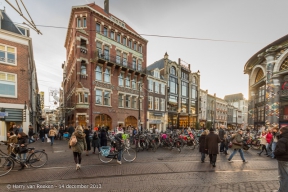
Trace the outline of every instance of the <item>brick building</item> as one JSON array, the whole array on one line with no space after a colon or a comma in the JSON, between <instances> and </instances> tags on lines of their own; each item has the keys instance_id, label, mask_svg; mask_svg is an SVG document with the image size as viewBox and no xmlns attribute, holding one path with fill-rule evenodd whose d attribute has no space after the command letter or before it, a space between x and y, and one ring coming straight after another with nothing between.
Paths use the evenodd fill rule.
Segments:
<instances>
[{"instance_id":1,"label":"brick building","mask_svg":"<svg viewBox=\"0 0 288 192\"><path fill-rule=\"evenodd\" d=\"M76 125L80 124L86 126L106 126L110 129L114 128L119 124L137 126L140 111L141 121L142 127L146 127L147 98L145 93L148 85L142 83L146 81L146 59L147 41L142 37L126 23L110 13L109 12L109 1L105 0L105 10L93 3L86 5L72 7L65 44L66 52L66 63L62 66L63 70L63 92L65 116L65 123ZM140 110L138 108L140 103Z\"/></svg>"},{"instance_id":2,"label":"brick building","mask_svg":"<svg viewBox=\"0 0 288 192\"><path fill-rule=\"evenodd\" d=\"M39 101L37 77L33 54L32 40L29 35L29 29L22 26L15 25L4 10L0 10L0 111L6 113L6 115L0 117L0 140L6 140L7 131L15 124L16 125L23 126L24 133L28 133L28 127L31 123L36 131L37 123L37 117L40 110L38 105Z\"/></svg>"}]
</instances>

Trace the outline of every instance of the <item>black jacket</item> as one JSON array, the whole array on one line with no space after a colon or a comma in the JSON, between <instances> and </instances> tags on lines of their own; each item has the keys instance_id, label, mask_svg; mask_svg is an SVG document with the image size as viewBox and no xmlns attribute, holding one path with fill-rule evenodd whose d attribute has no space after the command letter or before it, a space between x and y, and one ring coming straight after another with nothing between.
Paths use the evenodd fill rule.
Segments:
<instances>
[{"instance_id":1,"label":"black jacket","mask_svg":"<svg viewBox=\"0 0 288 192\"><path fill-rule=\"evenodd\" d=\"M283 132L280 136L280 138L277 143L276 146L274 153L275 157L278 161L288 161L288 132L284 133Z\"/></svg>"},{"instance_id":2,"label":"black jacket","mask_svg":"<svg viewBox=\"0 0 288 192\"><path fill-rule=\"evenodd\" d=\"M69 127L68 131L71 136L75 130L73 126L72 126L70 127Z\"/></svg>"},{"instance_id":3,"label":"black jacket","mask_svg":"<svg viewBox=\"0 0 288 192\"><path fill-rule=\"evenodd\" d=\"M33 136L34 134L33 128L29 128L29 132L28 133L29 137Z\"/></svg>"},{"instance_id":4,"label":"black jacket","mask_svg":"<svg viewBox=\"0 0 288 192\"><path fill-rule=\"evenodd\" d=\"M201 135L199 139L199 152L203 153L207 153L207 151L205 149L205 143L206 135Z\"/></svg>"},{"instance_id":5,"label":"black jacket","mask_svg":"<svg viewBox=\"0 0 288 192\"><path fill-rule=\"evenodd\" d=\"M45 129L43 129L41 128L39 132L39 137L41 138L45 137Z\"/></svg>"},{"instance_id":6,"label":"black jacket","mask_svg":"<svg viewBox=\"0 0 288 192\"><path fill-rule=\"evenodd\" d=\"M225 132L221 127L219 130L219 137L222 141L224 138Z\"/></svg>"},{"instance_id":7,"label":"black jacket","mask_svg":"<svg viewBox=\"0 0 288 192\"><path fill-rule=\"evenodd\" d=\"M20 145L18 149L17 148L17 153L21 154L22 153L27 153L28 138L27 136L19 138L18 139L18 143L16 143ZM23 144L24 144L24 146L20 146Z\"/></svg>"}]
</instances>

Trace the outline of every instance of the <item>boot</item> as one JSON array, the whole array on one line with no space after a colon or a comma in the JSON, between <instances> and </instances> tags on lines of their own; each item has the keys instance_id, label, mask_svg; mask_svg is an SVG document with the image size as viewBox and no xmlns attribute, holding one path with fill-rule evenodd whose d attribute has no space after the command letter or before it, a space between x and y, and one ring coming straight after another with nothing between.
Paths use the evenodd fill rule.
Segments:
<instances>
[{"instance_id":1,"label":"boot","mask_svg":"<svg viewBox=\"0 0 288 192\"><path fill-rule=\"evenodd\" d=\"M259 152L261 153L257 153L260 157L263 151Z\"/></svg>"}]
</instances>

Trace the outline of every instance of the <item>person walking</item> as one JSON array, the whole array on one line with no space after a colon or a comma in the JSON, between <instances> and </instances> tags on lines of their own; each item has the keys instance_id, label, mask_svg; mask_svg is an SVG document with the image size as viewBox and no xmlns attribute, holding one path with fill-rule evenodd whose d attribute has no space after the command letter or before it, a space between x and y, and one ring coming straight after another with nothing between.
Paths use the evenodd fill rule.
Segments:
<instances>
[{"instance_id":1,"label":"person walking","mask_svg":"<svg viewBox=\"0 0 288 192\"><path fill-rule=\"evenodd\" d=\"M218 135L214 133L214 129L212 128L211 127L210 132L206 137L205 142L205 149L209 155L210 163L214 167L216 167L217 154L219 153L218 150L218 144L221 141Z\"/></svg>"},{"instance_id":2,"label":"person walking","mask_svg":"<svg viewBox=\"0 0 288 192\"><path fill-rule=\"evenodd\" d=\"M21 167L19 170L20 171L24 169L26 165L25 163L26 159L26 155L28 151L27 149L28 141L28 137L23 131L22 133L18 133L18 142L19 146L16 151L18 154L18 158L20 159L20 163Z\"/></svg>"},{"instance_id":3,"label":"person walking","mask_svg":"<svg viewBox=\"0 0 288 192\"><path fill-rule=\"evenodd\" d=\"M44 126L42 126L39 132L39 136L41 139L42 143L44 143L45 139L45 130Z\"/></svg>"},{"instance_id":4,"label":"person walking","mask_svg":"<svg viewBox=\"0 0 288 192\"><path fill-rule=\"evenodd\" d=\"M199 151L201 154L201 162L204 163L205 157L206 153L207 155L207 150L205 150L205 140L208 133L208 130L205 130L205 132L204 130L199 138Z\"/></svg>"},{"instance_id":5,"label":"person walking","mask_svg":"<svg viewBox=\"0 0 288 192\"><path fill-rule=\"evenodd\" d=\"M117 128L115 136L116 144L116 150L118 151L117 162L117 163L121 165L122 164L121 159L122 161L122 155L123 145L122 145L124 141L123 142L122 135L123 133L124 135L124 128L123 130L121 123Z\"/></svg>"},{"instance_id":6,"label":"person walking","mask_svg":"<svg viewBox=\"0 0 288 192\"><path fill-rule=\"evenodd\" d=\"M49 131L48 135L51 141L51 146L53 146L54 140L57 134L57 131L55 127L53 126Z\"/></svg>"},{"instance_id":7,"label":"person walking","mask_svg":"<svg viewBox=\"0 0 288 192\"><path fill-rule=\"evenodd\" d=\"M247 163L247 161L245 159L244 154L242 148L243 144L243 140L242 136L243 132L241 128L234 136L233 135L231 139L232 141L232 147L230 147L234 150L233 151L229 158L228 159L229 162L232 162L232 159L238 150L239 154L240 153L241 158L243 162L243 163Z\"/></svg>"},{"instance_id":8,"label":"person walking","mask_svg":"<svg viewBox=\"0 0 288 192\"><path fill-rule=\"evenodd\" d=\"M10 144L17 144L18 142L17 135L14 134L12 130L11 132L8 132L7 134L8 140L6 141L2 141L6 144L4 145L7 145L7 153L8 155L12 155L15 157L14 153L13 155L12 153L12 146L11 148ZM11 167L11 163L13 162L9 161L6 168L8 171Z\"/></svg>"},{"instance_id":9,"label":"person walking","mask_svg":"<svg viewBox=\"0 0 288 192\"><path fill-rule=\"evenodd\" d=\"M271 147L272 142L271 142L273 137L272 133L272 129L269 129L266 136L266 143L267 141L266 145L267 153L267 157L271 157L272 152Z\"/></svg>"},{"instance_id":10,"label":"person walking","mask_svg":"<svg viewBox=\"0 0 288 192\"><path fill-rule=\"evenodd\" d=\"M33 143L34 141L33 134L34 136L34 131L32 126L30 124L29 126L28 133L29 139L29 143Z\"/></svg>"},{"instance_id":11,"label":"person walking","mask_svg":"<svg viewBox=\"0 0 288 192\"><path fill-rule=\"evenodd\" d=\"M93 154L95 154L96 147L98 150L99 153L100 151L100 143L99 136L97 131L94 131L92 138L92 144L93 150Z\"/></svg>"},{"instance_id":12,"label":"person walking","mask_svg":"<svg viewBox=\"0 0 288 192\"><path fill-rule=\"evenodd\" d=\"M223 128L224 128L224 125L220 125L219 133L219 137L221 141L220 146L220 152L224 152L224 138L225 132Z\"/></svg>"},{"instance_id":13,"label":"person walking","mask_svg":"<svg viewBox=\"0 0 288 192\"><path fill-rule=\"evenodd\" d=\"M283 127L280 129L280 133L278 141L276 144L274 152L274 155L278 162L278 167L279 181L280 185L278 191L276 192L287 192L288 186L288 143L288 127Z\"/></svg>"},{"instance_id":14,"label":"person walking","mask_svg":"<svg viewBox=\"0 0 288 192\"><path fill-rule=\"evenodd\" d=\"M102 127L100 135L101 141L100 139L101 147L103 146L107 146L107 134L104 128L105 127Z\"/></svg>"},{"instance_id":15,"label":"person walking","mask_svg":"<svg viewBox=\"0 0 288 192\"><path fill-rule=\"evenodd\" d=\"M71 137L75 130L73 126L72 127L72 123L68 129L69 137Z\"/></svg>"},{"instance_id":16,"label":"person walking","mask_svg":"<svg viewBox=\"0 0 288 192\"><path fill-rule=\"evenodd\" d=\"M51 142L48 136L50 129L47 125L45 128L45 138L47 139L47 143Z\"/></svg>"},{"instance_id":17,"label":"person walking","mask_svg":"<svg viewBox=\"0 0 288 192\"><path fill-rule=\"evenodd\" d=\"M83 131L82 127L79 125L78 125L75 130L72 134L68 143L69 148L72 149L74 158L74 161L76 165L76 170L79 170L81 167L81 163L82 159L81 154L82 156L83 151L87 150L87 146L85 136L86 136L84 132Z\"/></svg>"},{"instance_id":18,"label":"person walking","mask_svg":"<svg viewBox=\"0 0 288 192\"><path fill-rule=\"evenodd\" d=\"M59 130L59 140L63 140L64 129L62 125Z\"/></svg>"},{"instance_id":19,"label":"person walking","mask_svg":"<svg viewBox=\"0 0 288 192\"><path fill-rule=\"evenodd\" d=\"M278 128L273 128L272 131L272 138L271 143L272 143L271 147L272 151L271 154L271 158L275 158L274 153L276 146L277 143L279 139L279 135L280 135L278 131Z\"/></svg>"},{"instance_id":20,"label":"person walking","mask_svg":"<svg viewBox=\"0 0 288 192\"><path fill-rule=\"evenodd\" d=\"M89 156L89 152L91 149L90 133L90 131L86 126L84 129L84 132L86 136L85 137L87 146L86 155L87 156Z\"/></svg>"},{"instance_id":21,"label":"person walking","mask_svg":"<svg viewBox=\"0 0 288 192\"><path fill-rule=\"evenodd\" d=\"M257 153L259 156L263 153L264 149L266 153L266 154L263 155L268 155L266 147L267 142L266 139L267 134L265 130L263 130L260 136L261 139L260 142L261 147L262 145L261 152Z\"/></svg>"}]
</instances>

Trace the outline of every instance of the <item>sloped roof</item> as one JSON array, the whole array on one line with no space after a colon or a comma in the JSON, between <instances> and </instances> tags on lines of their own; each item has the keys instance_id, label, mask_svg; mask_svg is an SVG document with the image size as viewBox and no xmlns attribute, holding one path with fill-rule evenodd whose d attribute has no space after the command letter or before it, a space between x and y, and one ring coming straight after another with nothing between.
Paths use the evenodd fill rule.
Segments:
<instances>
[{"instance_id":1,"label":"sloped roof","mask_svg":"<svg viewBox=\"0 0 288 192\"><path fill-rule=\"evenodd\" d=\"M245 99L244 98L243 94L242 93L238 93L236 94L226 95L224 98L225 101L237 101Z\"/></svg>"},{"instance_id":2,"label":"sloped roof","mask_svg":"<svg viewBox=\"0 0 288 192\"><path fill-rule=\"evenodd\" d=\"M0 10L2 16L1 21L1 29L12 32L17 34L22 35L18 28L16 26L6 13L4 10Z\"/></svg>"}]
</instances>

